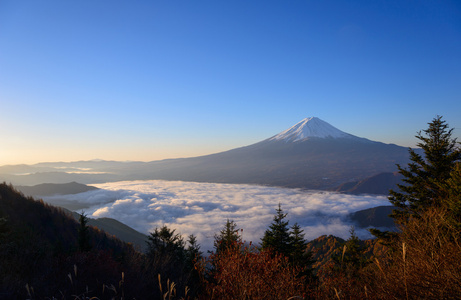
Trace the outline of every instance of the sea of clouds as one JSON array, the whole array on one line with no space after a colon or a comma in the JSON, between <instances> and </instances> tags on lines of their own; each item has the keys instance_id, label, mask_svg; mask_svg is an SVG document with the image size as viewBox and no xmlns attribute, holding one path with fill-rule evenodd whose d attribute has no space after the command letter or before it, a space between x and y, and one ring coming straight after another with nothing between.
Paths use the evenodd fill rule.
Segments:
<instances>
[{"instance_id":1,"label":"sea of clouds","mask_svg":"<svg viewBox=\"0 0 461 300\"><path fill-rule=\"evenodd\" d=\"M235 221L243 231L242 235L243 239L257 244L272 221L279 202L287 216L290 226L296 222L303 228L307 241L329 233L344 238L349 237L351 224L346 217L349 213L381 205L390 205L386 197L373 195L351 195L329 192L239 184L225 184L154 180L149 181L132 181L114 182L92 185L101 189L74 195L66 195L67 200L86 204L88 208L84 211L92 218L108 217L116 219L143 233L151 232L157 227L165 225L174 229L185 238L190 234L196 235L203 251L212 250L214 237L223 227L228 219ZM370 237L365 229L356 230L360 238Z\"/></svg>"}]
</instances>

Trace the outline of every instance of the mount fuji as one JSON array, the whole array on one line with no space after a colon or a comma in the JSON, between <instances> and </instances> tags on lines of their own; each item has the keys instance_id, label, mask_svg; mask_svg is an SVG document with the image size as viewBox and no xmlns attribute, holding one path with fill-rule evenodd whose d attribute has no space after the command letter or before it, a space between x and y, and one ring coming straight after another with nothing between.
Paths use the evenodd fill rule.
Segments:
<instances>
[{"instance_id":1,"label":"mount fuji","mask_svg":"<svg viewBox=\"0 0 461 300\"><path fill-rule=\"evenodd\" d=\"M204 182L254 184L315 189L331 189L349 182L358 182L375 175L385 172L396 172L396 164L405 164L409 162L408 148L374 141L344 132L315 116L303 120L288 129L260 142L247 146L205 156L147 162L117 162L95 161L68 163L54 163L32 165L34 171L26 170L22 167L22 172L36 173L17 177L0 175L4 179L21 184L36 184L45 182L58 183L76 181L83 183L91 183L121 180L156 179ZM94 174L74 174L70 171L63 175L67 168L90 168Z\"/></svg>"},{"instance_id":2,"label":"mount fuji","mask_svg":"<svg viewBox=\"0 0 461 300\"><path fill-rule=\"evenodd\" d=\"M276 141L294 142L305 141L311 138L358 138L334 127L328 123L316 117L309 117L311 118L306 118L301 121L288 129L280 133L269 139L269 140Z\"/></svg>"},{"instance_id":3,"label":"mount fuji","mask_svg":"<svg viewBox=\"0 0 461 300\"><path fill-rule=\"evenodd\" d=\"M397 145L381 143L358 137L340 130L319 118L311 117L303 120L279 134L257 143L247 146L211 155L177 160L152 162L148 177L162 179L217 182L224 183L245 183L316 189L330 189L347 182L358 181L383 172L393 172L397 170L396 164L404 164L409 161L408 149Z\"/></svg>"}]
</instances>

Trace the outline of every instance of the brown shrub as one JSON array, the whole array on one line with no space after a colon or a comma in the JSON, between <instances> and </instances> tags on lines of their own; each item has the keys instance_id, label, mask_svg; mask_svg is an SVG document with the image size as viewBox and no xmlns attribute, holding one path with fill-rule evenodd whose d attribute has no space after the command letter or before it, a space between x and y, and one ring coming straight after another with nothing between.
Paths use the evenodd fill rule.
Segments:
<instances>
[{"instance_id":1,"label":"brown shrub","mask_svg":"<svg viewBox=\"0 0 461 300\"><path fill-rule=\"evenodd\" d=\"M236 247L230 247L224 250L218 255L212 255L201 265L204 275L203 282L205 289L203 297L206 299L252 299L256 300L261 299L304 299L306 290L305 289L303 277L296 277L300 270L289 265L287 258L281 255L275 255L268 251L259 251L252 247L244 247L241 243ZM213 266L205 271L206 265Z\"/></svg>"},{"instance_id":2,"label":"brown shrub","mask_svg":"<svg viewBox=\"0 0 461 300\"><path fill-rule=\"evenodd\" d=\"M348 273L341 270L330 261L319 270L318 274L319 281L317 290L315 295L315 299L374 299L369 289L368 282L363 280L364 277L363 270L358 270L356 276L349 276Z\"/></svg>"},{"instance_id":3,"label":"brown shrub","mask_svg":"<svg viewBox=\"0 0 461 300\"><path fill-rule=\"evenodd\" d=\"M397 249L385 260L375 260L374 266L368 275L377 298L384 299L461 299L461 248L460 231L451 225L447 218L447 212L442 209L434 209L427 211L418 218L411 219L401 230L397 243Z\"/></svg>"}]
</instances>

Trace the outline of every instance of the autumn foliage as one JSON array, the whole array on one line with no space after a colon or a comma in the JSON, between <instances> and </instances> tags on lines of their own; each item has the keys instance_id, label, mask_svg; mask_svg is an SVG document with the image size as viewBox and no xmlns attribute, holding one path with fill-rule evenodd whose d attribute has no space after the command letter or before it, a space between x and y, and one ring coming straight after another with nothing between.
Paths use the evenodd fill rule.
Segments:
<instances>
[{"instance_id":1,"label":"autumn foliage","mask_svg":"<svg viewBox=\"0 0 461 300\"><path fill-rule=\"evenodd\" d=\"M201 265L204 274L203 283L207 287L203 299L284 299L303 299L307 291L305 286L303 277L298 277L299 269L290 265L288 259L284 256L280 254L275 255L269 251L264 250L259 251L251 245L244 246L243 242L239 242L235 247L229 247L222 251L218 255L214 254L210 255L208 259L203 261Z\"/></svg>"},{"instance_id":2,"label":"autumn foliage","mask_svg":"<svg viewBox=\"0 0 461 300\"><path fill-rule=\"evenodd\" d=\"M374 294L378 299L395 299L399 298L422 299L461 299L461 231L448 222L447 213L444 209L435 208L426 211L417 218L413 218L403 227L396 243L397 247L386 260L375 260L374 269L370 270L368 277L373 278Z\"/></svg>"}]
</instances>

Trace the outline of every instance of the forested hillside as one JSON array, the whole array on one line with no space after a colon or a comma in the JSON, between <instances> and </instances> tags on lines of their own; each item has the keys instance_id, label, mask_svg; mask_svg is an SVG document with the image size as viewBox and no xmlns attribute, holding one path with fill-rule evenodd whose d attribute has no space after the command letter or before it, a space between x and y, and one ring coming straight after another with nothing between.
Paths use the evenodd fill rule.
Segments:
<instances>
[{"instance_id":1,"label":"forested hillside","mask_svg":"<svg viewBox=\"0 0 461 300\"><path fill-rule=\"evenodd\" d=\"M35 295L39 296L75 293L75 288L82 288L87 284L91 284L92 289L103 283L117 283L120 278L123 267L129 262L126 258L137 256L133 247L93 227L83 227L67 213L60 209L46 204L42 201L25 197L6 184L0 184L0 251L1 255L0 270L2 275L0 285L1 298L26 298L27 294L26 285L34 289ZM91 251L81 251L83 241L88 244ZM68 273L74 273L74 264L78 278L73 278L71 283ZM83 237L81 228L88 228Z\"/></svg>"},{"instance_id":2,"label":"forested hillside","mask_svg":"<svg viewBox=\"0 0 461 300\"><path fill-rule=\"evenodd\" d=\"M184 294L187 289L190 295L198 290L199 284L190 284L198 281L198 276L191 276L199 246L194 244L192 235L189 240L192 244L186 242L178 235L168 229L152 233L146 246L147 253L138 252L131 244L123 242L115 237L95 227L89 226L89 221L84 214L80 215L78 223L69 212L24 195L17 191L10 185L3 183L0 187L0 259L0 299L49 299L54 297L58 299L75 299L89 297L131 299L155 299L162 294L160 283L167 287L169 282L175 282L176 288ZM175 241L175 247L170 247L171 241ZM160 280L159 274L166 276Z\"/></svg>"}]
</instances>

